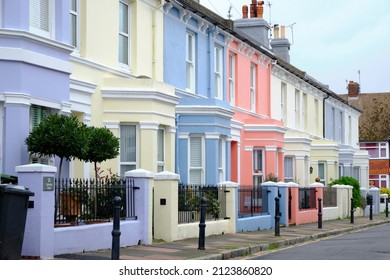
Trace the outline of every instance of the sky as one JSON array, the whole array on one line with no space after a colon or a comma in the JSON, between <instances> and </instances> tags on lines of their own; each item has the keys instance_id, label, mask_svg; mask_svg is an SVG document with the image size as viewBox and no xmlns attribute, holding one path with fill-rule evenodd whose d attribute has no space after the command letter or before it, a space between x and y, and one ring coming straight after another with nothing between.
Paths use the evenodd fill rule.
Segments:
<instances>
[{"instance_id":1,"label":"sky","mask_svg":"<svg viewBox=\"0 0 390 280\"><path fill-rule=\"evenodd\" d=\"M361 93L390 92L390 0L294 0L264 0L264 19L273 25L286 25L286 36L292 44L290 50L290 63L322 83L329 86L330 90L338 94L346 94L348 81L360 82ZM230 5L231 9L232 20L242 18L242 5L250 5L251 0L200 0L200 3L222 17L227 18Z\"/></svg>"}]
</instances>

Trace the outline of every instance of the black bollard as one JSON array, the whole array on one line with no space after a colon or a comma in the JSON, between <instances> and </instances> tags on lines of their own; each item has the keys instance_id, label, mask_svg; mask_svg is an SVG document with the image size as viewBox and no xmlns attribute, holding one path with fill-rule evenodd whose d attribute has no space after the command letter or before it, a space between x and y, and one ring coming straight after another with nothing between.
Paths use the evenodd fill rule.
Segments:
<instances>
[{"instance_id":1,"label":"black bollard","mask_svg":"<svg viewBox=\"0 0 390 280\"><path fill-rule=\"evenodd\" d=\"M275 197L275 236L280 236L280 199L279 197Z\"/></svg>"},{"instance_id":2,"label":"black bollard","mask_svg":"<svg viewBox=\"0 0 390 280\"><path fill-rule=\"evenodd\" d=\"M352 196L351 200L351 204L350 217L350 223L352 223L353 225L354 221L354 211L355 211L353 206L354 204L354 199Z\"/></svg>"},{"instance_id":3,"label":"black bollard","mask_svg":"<svg viewBox=\"0 0 390 280\"><path fill-rule=\"evenodd\" d=\"M322 199L320 198L318 198L318 228L321 229L322 229Z\"/></svg>"},{"instance_id":4,"label":"black bollard","mask_svg":"<svg viewBox=\"0 0 390 280\"><path fill-rule=\"evenodd\" d=\"M384 205L386 205L385 212L387 218L388 216L388 211L389 213L388 208L388 196L385 200L386 204Z\"/></svg>"},{"instance_id":5,"label":"black bollard","mask_svg":"<svg viewBox=\"0 0 390 280\"><path fill-rule=\"evenodd\" d=\"M205 250L205 229L206 225L205 221L206 211L206 198L204 197L201 198L200 215L199 231L198 250Z\"/></svg>"},{"instance_id":6,"label":"black bollard","mask_svg":"<svg viewBox=\"0 0 390 280\"><path fill-rule=\"evenodd\" d=\"M114 219L113 221L112 240L112 244L111 259L114 260L119 260L120 242L120 234L121 236L120 227L120 211L121 205L120 207L121 202L121 198L119 196L115 196L113 199L113 205L114 203L113 210Z\"/></svg>"},{"instance_id":7,"label":"black bollard","mask_svg":"<svg viewBox=\"0 0 390 280\"><path fill-rule=\"evenodd\" d=\"M367 197L367 201L370 207L369 208L369 219L372 220L373 220L373 196L370 194L368 194Z\"/></svg>"}]
</instances>

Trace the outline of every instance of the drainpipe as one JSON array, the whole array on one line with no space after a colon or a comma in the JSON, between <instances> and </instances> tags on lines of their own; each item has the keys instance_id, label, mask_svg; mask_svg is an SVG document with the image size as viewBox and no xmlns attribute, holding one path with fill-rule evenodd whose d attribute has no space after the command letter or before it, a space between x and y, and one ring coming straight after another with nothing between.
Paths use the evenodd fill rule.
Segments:
<instances>
[{"instance_id":1,"label":"drainpipe","mask_svg":"<svg viewBox=\"0 0 390 280\"><path fill-rule=\"evenodd\" d=\"M324 140L326 138L325 135L326 131L325 120L325 107L326 99L328 99L330 95L328 93L327 95L323 100L323 136Z\"/></svg>"},{"instance_id":2,"label":"drainpipe","mask_svg":"<svg viewBox=\"0 0 390 280\"><path fill-rule=\"evenodd\" d=\"M156 28L157 14L160 9L164 6L166 1L164 0L160 0L160 4L157 6L155 8L152 19L152 38L153 42L152 44L153 48L152 59L152 77L154 80L158 80L157 77L157 72L158 74L157 67L157 43L156 45L157 40L156 36L157 36ZM163 76L162 79L164 79Z\"/></svg>"}]
</instances>

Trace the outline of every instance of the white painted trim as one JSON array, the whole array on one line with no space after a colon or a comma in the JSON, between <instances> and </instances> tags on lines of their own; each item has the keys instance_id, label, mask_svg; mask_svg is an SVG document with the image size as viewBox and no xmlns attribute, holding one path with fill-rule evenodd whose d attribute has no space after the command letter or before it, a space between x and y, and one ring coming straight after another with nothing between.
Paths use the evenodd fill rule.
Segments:
<instances>
[{"instance_id":1,"label":"white painted trim","mask_svg":"<svg viewBox=\"0 0 390 280\"><path fill-rule=\"evenodd\" d=\"M165 117L171 119L176 119L175 115L173 113L172 115L168 114L159 113L154 111L138 111L136 112L132 110L117 110L119 111L113 110L103 110L103 113L108 114L117 114L134 115L138 115L140 114L158 116Z\"/></svg>"},{"instance_id":2,"label":"white painted trim","mask_svg":"<svg viewBox=\"0 0 390 280\"><path fill-rule=\"evenodd\" d=\"M140 120L139 125L140 130L156 130L156 132L159 128L159 123L151 122L141 122Z\"/></svg>"},{"instance_id":3,"label":"white painted trim","mask_svg":"<svg viewBox=\"0 0 390 280\"><path fill-rule=\"evenodd\" d=\"M164 102L173 105L177 105L179 102L179 98L175 96L149 89L125 89L105 88L101 88L102 97L105 99L128 99L133 100L131 99L144 100L152 100Z\"/></svg>"},{"instance_id":4,"label":"white painted trim","mask_svg":"<svg viewBox=\"0 0 390 280\"><path fill-rule=\"evenodd\" d=\"M186 106L178 105L180 106L176 106L176 113L182 115L210 115L222 117L227 118L232 118L234 114L232 111L224 108L213 106Z\"/></svg>"},{"instance_id":5,"label":"white painted trim","mask_svg":"<svg viewBox=\"0 0 390 280\"><path fill-rule=\"evenodd\" d=\"M285 134L287 130L283 127L275 125L258 125L250 124L246 124L244 125L244 129L245 131L254 132L275 132Z\"/></svg>"},{"instance_id":6,"label":"white painted trim","mask_svg":"<svg viewBox=\"0 0 390 280\"><path fill-rule=\"evenodd\" d=\"M38 36L29 32L20 30L8 29L0 29L0 37L21 37L32 41L36 41L48 46L53 47L60 49L64 51L68 51L70 54L73 50L73 47L67 44L62 43L45 37Z\"/></svg>"},{"instance_id":7,"label":"white painted trim","mask_svg":"<svg viewBox=\"0 0 390 280\"><path fill-rule=\"evenodd\" d=\"M7 104L23 105L30 106L31 104L31 96L27 94L21 93L17 93L5 92L3 96L4 96L5 106L7 106Z\"/></svg>"},{"instance_id":8,"label":"white painted trim","mask_svg":"<svg viewBox=\"0 0 390 280\"><path fill-rule=\"evenodd\" d=\"M46 165L40 164L27 164L29 165L25 165L17 166L15 167L15 171L19 173L31 173L40 172L45 173L43 172L50 173L56 173L57 171L57 167L53 166Z\"/></svg>"},{"instance_id":9,"label":"white painted trim","mask_svg":"<svg viewBox=\"0 0 390 280\"><path fill-rule=\"evenodd\" d=\"M23 49L18 48L4 47L0 47L0 60L13 61L21 62L30 64L58 71L67 73L71 74L71 65L69 61L62 60L38 53Z\"/></svg>"},{"instance_id":10,"label":"white painted trim","mask_svg":"<svg viewBox=\"0 0 390 280\"><path fill-rule=\"evenodd\" d=\"M205 135L205 139L210 139L219 140L220 138L220 134L212 132L206 132Z\"/></svg>"},{"instance_id":11,"label":"white painted trim","mask_svg":"<svg viewBox=\"0 0 390 280\"><path fill-rule=\"evenodd\" d=\"M103 124L106 128L111 129L119 129L120 123L119 121L104 121Z\"/></svg>"}]
</instances>

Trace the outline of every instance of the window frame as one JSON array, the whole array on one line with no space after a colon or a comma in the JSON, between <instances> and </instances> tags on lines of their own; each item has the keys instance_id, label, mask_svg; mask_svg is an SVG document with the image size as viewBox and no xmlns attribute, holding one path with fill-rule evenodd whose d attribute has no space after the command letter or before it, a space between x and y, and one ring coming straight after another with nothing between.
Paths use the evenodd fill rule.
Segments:
<instances>
[{"instance_id":1,"label":"window frame","mask_svg":"<svg viewBox=\"0 0 390 280\"><path fill-rule=\"evenodd\" d=\"M253 186L259 186L263 181L264 176L265 158L264 148L254 148L252 154L252 172ZM259 158L258 153L260 153L260 160L259 162Z\"/></svg>"},{"instance_id":2,"label":"window frame","mask_svg":"<svg viewBox=\"0 0 390 280\"><path fill-rule=\"evenodd\" d=\"M71 4L70 7L71 27L71 34L70 43L75 49L75 50L79 51L80 45L80 0L70 0ZM72 1L74 1L75 5L75 9L76 10L72 9ZM75 19L75 26L73 26L73 22L72 20L73 16Z\"/></svg>"},{"instance_id":3,"label":"window frame","mask_svg":"<svg viewBox=\"0 0 390 280\"><path fill-rule=\"evenodd\" d=\"M229 99L230 105L235 106L236 101L235 98L235 94L236 74L236 67L235 62L236 64L236 54L232 53L230 53L229 56L229 75L228 79L229 85Z\"/></svg>"},{"instance_id":4,"label":"window frame","mask_svg":"<svg viewBox=\"0 0 390 280\"><path fill-rule=\"evenodd\" d=\"M161 172L165 170L165 129L161 128L160 127L157 131L157 172Z\"/></svg>"},{"instance_id":5,"label":"window frame","mask_svg":"<svg viewBox=\"0 0 390 280\"><path fill-rule=\"evenodd\" d=\"M326 170L326 162L318 162L318 172L317 177L320 178L320 182L326 186L326 175L327 177ZM323 166L323 177L321 176L320 175L320 169L322 169L322 168L319 167L322 166Z\"/></svg>"},{"instance_id":6,"label":"window frame","mask_svg":"<svg viewBox=\"0 0 390 280\"><path fill-rule=\"evenodd\" d=\"M257 65L253 63L251 63L250 66L250 111L255 112L256 112L256 99L257 81Z\"/></svg>"},{"instance_id":7,"label":"window frame","mask_svg":"<svg viewBox=\"0 0 390 280\"><path fill-rule=\"evenodd\" d=\"M196 35L193 31L187 30L186 35L186 86L186 90L191 93L195 93L196 91Z\"/></svg>"},{"instance_id":8,"label":"window frame","mask_svg":"<svg viewBox=\"0 0 390 280\"><path fill-rule=\"evenodd\" d=\"M205 171L205 137L202 135L190 135L188 142L188 180L189 184L198 184L203 185L205 182L205 175L204 177ZM195 139L199 139L200 141L200 166L192 166L192 155L194 151L192 151L192 147L191 142ZM192 176L191 175L192 171L200 171L200 180L201 181L197 182L194 181Z\"/></svg>"},{"instance_id":9,"label":"window frame","mask_svg":"<svg viewBox=\"0 0 390 280\"><path fill-rule=\"evenodd\" d=\"M294 182L294 174L295 167L294 169L295 164L295 160L293 156L285 156L284 161L284 181L287 182ZM289 167L289 164L286 164L286 160L292 161L291 162L291 169L289 170L286 168ZM291 174L291 176L286 176L290 174L285 174L288 172L292 173Z\"/></svg>"},{"instance_id":10,"label":"window frame","mask_svg":"<svg viewBox=\"0 0 390 280\"><path fill-rule=\"evenodd\" d=\"M218 143L219 147L218 168L218 174L219 182L223 182L226 181L226 141L224 138L220 138Z\"/></svg>"},{"instance_id":11,"label":"window frame","mask_svg":"<svg viewBox=\"0 0 390 280\"><path fill-rule=\"evenodd\" d=\"M129 1L125 0L119 0L118 17L119 24L118 31L118 58L119 66L122 68L129 68L130 66L131 61L130 40L130 32L131 28L130 23L130 5ZM125 22L121 22L121 5L126 6L127 8L126 18L127 22L127 26L126 26ZM122 51L121 46L122 46L121 42L121 38L125 38L127 41L127 51L123 49ZM127 32L121 30L122 25L127 27L127 28Z\"/></svg>"},{"instance_id":12,"label":"window frame","mask_svg":"<svg viewBox=\"0 0 390 280\"><path fill-rule=\"evenodd\" d=\"M223 49L220 45L216 44L215 43L214 50L214 90L215 98L222 100L223 100L223 79L224 81L223 72Z\"/></svg>"},{"instance_id":13,"label":"window frame","mask_svg":"<svg viewBox=\"0 0 390 280\"><path fill-rule=\"evenodd\" d=\"M139 154L138 156L139 131L138 127L136 124L122 123L119 126L119 139L120 143L119 150L119 170L120 176L124 176L124 173L131 170L136 169L138 166ZM134 145L135 161L128 161L122 160L122 155L124 154L122 140L123 134L121 129L125 127L130 127L134 129L135 136L134 137L133 135L135 144ZM134 168L129 169L123 172L122 171L122 167L125 166L133 166ZM132 148L131 146L130 149Z\"/></svg>"},{"instance_id":14,"label":"window frame","mask_svg":"<svg viewBox=\"0 0 390 280\"><path fill-rule=\"evenodd\" d=\"M44 0L48 2L47 3L48 8L47 9L47 16L45 19L47 22L47 30L41 27L43 15L42 17L42 8L40 0L29 0L29 31L34 34L44 37L49 38L54 38L55 36L55 1L51 0ZM37 23L34 23L34 12L40 13L37 15L38 21ZM37 11L34 11L34 1L37 6ZM37 24L38 26L35 25Z\"/></svg>"}]
</instances>

